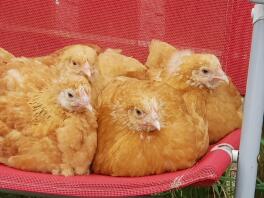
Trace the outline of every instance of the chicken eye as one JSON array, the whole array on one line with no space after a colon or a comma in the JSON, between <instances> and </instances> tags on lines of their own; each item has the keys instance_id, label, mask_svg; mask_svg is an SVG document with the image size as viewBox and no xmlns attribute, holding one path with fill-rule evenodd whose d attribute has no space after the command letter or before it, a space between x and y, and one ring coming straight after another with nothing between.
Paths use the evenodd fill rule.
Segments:
<instances>
[{"instance_id":1,"label":"chicken eye","mask_svg":"<svg viewBox=\"0 0 264 198\"><path fill-rule=\"evenodd\" d=\"M73 98L73 94L68 92L68 97Z\"/></svg>"},{"instance_id":2,"label":"chicken eye","mask_svg":"<svg viewBox=\"0 0 264 198\"><path fill-rule=\"evenodd\" d=\"M135 109L136 115L140 117L141 115L142 117L143 113L141 110L137 109Z\"/></svg>"},{"instance_id":3,"label":"chicken eye","mask_svg":"<svg viewBox=\"0 0 264 198\"><path fill-rule=\"evenodd\" d=\"M78 64L74 61L72 62L75 67L76 65Z\"/></svg>"},{"instance_id":4,"label":"chicken eye","mask_svg":"<svg viewBox=\"0 0 264 198\"><path fill-rule=\"evenodd\" d=\"M202 73L204 74L208 74L209 73L208 69L202 69Z\"/></svg>"}]
</instances>

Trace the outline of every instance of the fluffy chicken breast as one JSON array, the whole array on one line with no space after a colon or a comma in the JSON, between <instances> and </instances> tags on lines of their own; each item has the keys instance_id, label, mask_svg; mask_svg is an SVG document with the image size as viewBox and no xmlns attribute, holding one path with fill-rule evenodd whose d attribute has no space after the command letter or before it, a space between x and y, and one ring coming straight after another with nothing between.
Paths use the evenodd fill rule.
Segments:
<instances>
[{"instance_id":1,"label":"fluffy chicken breast","mask_svg":"<svg viewBox=\"0 0 264 198\"><path fill-rule=\"evenodd\" d=\"M187 105L188 101L194 101L197 99L190 95L183 95L171 87L163 83L139 80L131 78L119 77L106 86L99 98L98 121L98 146L94 162L92 168L95 173L116 176L140 176L156 174L184 169L193 166L198 159L206 152L209 144L206 120L201 116L205 112L196 112L196 106L192 105Z\"/></svg>"},{"instance_id":2,"label":"fluffy chicken breast","mask_svg":"<svg viewBox=\"0 0 264 198\"><path fill-rule=\"evenodd\" d=\"M195 90L199 90L205 94L206 102L206 115L208 122L210 143L215 143L233 130L241 127L242 117L242 98L237 89L231 81L223 71L220 63L217 57L211 54L201 54L192 52L189 50L176 50L168 56L161 55L159 58L160 61L155 63L159 66L160 62L166 63L157 74L154 67L153 73L156 75L152 75L152 79L165 82L178 90L182 90L186 93ZM160 42L161 48L164 44ZM150 57L148 59L154 59ZM155 49L158 50L157 46ZM156 64L152 62L153 65Z\"/></svg>"},{"instance_id":3,"label":"fluffy chicken breast","mask_svg":"<svg viewBox=\"0 0 264 198\"><path fill-rule=\"evenodd\" d=\"M41 91L36 91L27 93L11 91L0 96L0 129L1 133L0 150L0 162L10 166L19 169L30 171L47 172L66 176L75 175L80 175L89 173L89 168L95 153L97 142L97 125L95 113L90 102L90 94L84 86L74 83L70 84L68 83L55 83L46 88Z\"/></svg>"},{"instance_id":4,"label":"fluffy chicken breast","mask_svg":"<svg viewBox=\"0 0 264 198\"><path fill-rule=\"evenodd\" d=\"M228 83L224 83L209 93L207 100L207 106L206 104L207 112L207 117L209 125L209 131L210 143L214 143L218 141L226 135L234 130L242 127L243 105L243 100L239 92L230 79Z\"/></svg>"}]
</instances>

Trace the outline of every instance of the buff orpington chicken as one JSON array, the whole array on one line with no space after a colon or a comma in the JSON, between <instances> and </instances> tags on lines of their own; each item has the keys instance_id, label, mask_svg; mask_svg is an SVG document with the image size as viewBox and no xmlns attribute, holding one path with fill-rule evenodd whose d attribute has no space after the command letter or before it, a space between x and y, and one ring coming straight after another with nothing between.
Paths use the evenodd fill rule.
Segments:
<instances>
[{"instance_id":1,"label":"buff orpington chicken","mask_svg":"<svg viewBox=\"0 0 264 198\"><path fill-rule=\"evenodd\" d=\"M38 57L34 58L37 60L45 64L50 66L54 66L55 65L61 72L61 77L63 78L67 78L69 73L70 74L72 80L73 76L73 72L76 76L75 81L79 78L81 73L83 73L89 78L91 78L94 71L94 66L97 56L100 51L101 50L99 46L93 45L89 45L78 44L74 45L70 45L60 49L46 56Z\"/></svg>"},{"instance_id":2,"label":"buff orpington chicken","mask_svg":"<svg viewBox=\"0 0 264 198\"><path fill-rule=\"evenodd\" d=\"M0 129L1 133L0 148L0 161L4 164L19 169L30 171L44 172L66 176L87 174L95 153L97 142L97 125L95 113L91 105L90 98L90 90L87 90L87 86L83 86L77 83L54 83L40 91L32 91L27 93L12 91L7 92L0 96L0 118L1 124Z\"/></svg>"},{"instance_id":3,"label":"buff orpington chicken","mask_svg":"<svg viewBox=\"0 0 264 198\"><path fill-rule=\"evenodd\" d=\"M0 48L0 65L3 64L7 63L8 61L15 57L15 56L6 50L2 48Z\"/></svg>"},{"instance_id":4,"label":"buff orpington chicken","mask_svg":"<svg viewBox=\"0 0 264 198\"><path fill-rule=\"evenodd\" d=\"M9 90L24 91L31 91L35 89L39 90L46 86L55 82L64 81L68 80L71 81L75 81L79 83L85 84L89 87L91 83L90 82L92 77L93 69L92 65L96 59L98 50L93 47L88 46L84 45L72 45L61 49L49 55L44 57L32 58L21 57L17 58L12 58L7 64L3 65L0 69L0 83L1 91Z\"/></svg>"},{"instance_id":5,"label":"buff orpington chicken","mask_svg":"<svg viewBox=\"0 0 264 198\"><path fill-rule=\"evenodd\" d=\"M138 74L144 74L147 70L147 68L141 63L137 60L131 57L126 56L122 54L121 55L121 50L107 48L104 52L100 53L96 62L96 66L98 73L95 85L96 86L98 91L102 90L107 83L109 83L114 77L121 76L137 77Z\"/></svg>"},{"instance_id":6,"label":"buff orpington chicken","mask_svg":"<svg viewBox=\"0 0 264 198\"><path fill-rule=\"evenodd\" d=\"M184 169L193 166L198 159L206 153L209 143L207 128L207 123L201 115L205 112L198 113L195 106L186 106L185 101L196 100L195 97L184 95L171 87L163 83L140 80L133 78L119 77L109 83L102 92L98 99L99 106L98 113L98 145L96 154L92 169L95 173L116 176L140 176L156 174Z\"/></svg>"},{"instance_id":7,"label":"buff orpington chicken","mask_svg":"<svg viewBox=\"0 0 264 198\"><path fill-rule=\"evenodd\" d=\"M217 57L211 54L203 54L195 53L189 50L177 50L175 47L173 52L173 47L167 44L169 53L169 56L162 54L159 50L164 48L164 43L156 40L150 45L150 50L155 50L150 53L146 65L150 65L150 72L152 76L150 75L153 79L165 82L177 89L185 92L196 91L200 91L206 97L206 111L208 123L208 128L210 143L214 143L218 141L233 130L241 127L242 117L242 98L237 89L231 81L223 71L220 63ZM152 69L152 65L155 65L163 69L156 74L156 68ZM151 57L157 55L160 57ZM160 60L155 62L155 60Z\"/></svg>"},{"instance_id":8,"label":"buff orpington chicken","mask_svg":"<svg viewBox=\"0 0 264 198\"><path fill-rule=\"evenodd\" d=\"M38 61L27 58L22 57L20 58L13 58L6 63L0 67L0 93L7 91L15 91L28 92L36 90L40 90L45 87L52 83L53 81L59 77L59 73L56 69L52 69L48 66Z\"/></svg>"},{"instance_id":9,"label":"buff orpington chicken","mask_svg":"<svg viewBox=\"0 0 264 198\"><path fill-rule=\"evenodd\" d=\"M162 71L166 68L167 64L167 62L172 54L178 50L169 44L168 43L153 39L150 44L149 47L149 54L146 61L145 65L149 68L150 68L147 73L147 77L155 80L159 80L159 76Z\"/></svg>"},{"instance_id":10,"label":"buff orpington chicken","mask_svg":"<svg viewBox=\"0 0 264 198\"><path fill-rule=\"evenodd\" d=\"M93 83L92 101L95 105L97 98L98 92L97 85L100 80L97 81L98 77L98 71L95 65L97 58L98 54L101 52L101 48L99 46L90 44L89 45L79 44L74 45L70 45L56 51L46 56L40 57L36 57L35 59L49 66L54 69L54 66L59 74L59 78L57 78L57 81L65 81L65 79L70 79L71 81L75 81L83 84L87 84L88 87Z\"/></svg>"}]
</instances>

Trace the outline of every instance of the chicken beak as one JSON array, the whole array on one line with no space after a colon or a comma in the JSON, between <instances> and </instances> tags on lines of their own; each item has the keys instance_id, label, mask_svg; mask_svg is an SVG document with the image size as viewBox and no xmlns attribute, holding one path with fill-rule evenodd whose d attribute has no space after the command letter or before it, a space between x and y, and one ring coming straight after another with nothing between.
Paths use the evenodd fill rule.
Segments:
<instances>
[{"instance_id":1,"label":"chicken beak","mask_svg":"<svg viewBox=\"0 0 264 198\"><path fill-rule=\"evenodd\" d=\"M87 101L87 98L81 98L80 105L84 107L89 111L92 112L93 110L93 108L89 101L89 98Z\"/></svg>"},{"instance_id":2,"label":"chicken beak","mask_svg":"<svg viewBox=\"0 0 264 198\"><path fill-rule=\"evenodd\" d=\"M160 131L161 128L160 123L158 120L155 120L152 124L155 129L159 131Z\"/></svg>"},{"instance_id":3,"label":"chicken beak","mask_svg":"<svg viewBox=\"0 0 264 198\"><path fill-rule=\"evenodd\" d=\"M85 107L88 111L92 112L93 111L93 107L92 106L90 103L90 99L88 95L83 87L81 87L79 88L80 100L80 104Z\"/></svg>"},{"instance_id":4,"label":"chicken beak","mask_svg":"<svg viewBox=\"0 0 264 198\"><path fill-rule=\"evenodd\" d=\"M93 108L91 104L89 104L85 106L88 111L92 112L93 110Z\"/></svg>"},{"instance_id":5,"label":"chicken beak","mask_svg":"<svg viewBox=\"0 0 264 198\"><path fill-rule=\"evenodd\" d=\"M221 69L219 69L213 77L213 80L221 80L227 82L225 83L229 83L229 79L228 78L224 71Z\"/></svg>"},{"instance_id":6,"label":"chicken beak","mask_svg":"<svg viewBox=\"0 0 264 198\"><path fill-rule=\"evenodd\" d=\"M92 75L91 68L90 64L86 61L82 68L82 72L83 71L85 75L88 75L86 76L90 78Z\"/></svg>"}]
</instances>

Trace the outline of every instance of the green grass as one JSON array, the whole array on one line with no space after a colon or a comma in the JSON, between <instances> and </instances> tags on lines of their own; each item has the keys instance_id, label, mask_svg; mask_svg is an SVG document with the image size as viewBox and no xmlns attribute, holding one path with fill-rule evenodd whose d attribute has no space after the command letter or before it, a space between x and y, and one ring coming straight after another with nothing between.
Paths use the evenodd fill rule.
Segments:
<instances>
[{"instance_id":1,"label":"green grass","mask_svg":"<svg viewBox=\"0 0 264 198\"><path fill-rule=\"evenodd\" d=\"M256 190L255 194L256 193L255 197L262 198L264 198L264 132L262 132L262 138L260 146L260 152L258 162L259 163L258 170L258 177L256 183Z\"/></svg>"},{"instance_id":2,"label":"green grass","mask_svg":"<svg viewBox=\"0 0 264 198\"><path fill-rule=\"evenodd\" d=\"M29 196L20 194L14 193L0 192L0 198L38 198L40 197L33 196Z\"/></svg>"}]
</instances>

